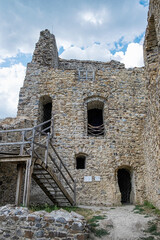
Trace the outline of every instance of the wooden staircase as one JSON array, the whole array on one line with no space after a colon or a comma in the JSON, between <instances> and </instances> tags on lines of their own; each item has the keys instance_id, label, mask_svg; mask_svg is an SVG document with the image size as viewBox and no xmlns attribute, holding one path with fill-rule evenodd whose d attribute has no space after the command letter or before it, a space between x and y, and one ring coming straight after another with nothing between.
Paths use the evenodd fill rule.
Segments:
<instances>
[{"instance_id":1,"label":"wooden staircase","mask_svg":"<svg viewBox=\"0 0 160 240\"><path fill-rule=\"evenodd\" d=\"M53 172L50 168L46 168L45 164L43 162L40 164L35 164L34 167L33 171L32 176L35 181L41 188L49 198L54 204L59 206L59 205L63 206L62 205L68 206L66 205L74 205L74 201L70 196L65 188L61 182Z\"/></svg>"},{"instance_id":2,"label":"wooden staircase","mask_svg":"<svg viewBox=\"0 0 160 240\"><path fill-rule=\"evenodd\" d=\"M18 175L17 182L16 201L16 205L20 205L21 193L21 188L23 176L24 162L26 162L25 167L25 179L24 184L23 203L24 207L29 205L31 186L31 178L33 178L43 191L53 203L55 205L61 206L76 205L76 184L72 176L56 150L53 143L53 119L52 119L31 128L24 129L4 130L0 131L1 136L4 134L10 134L17 133L21 135L21 140L15 141L16 138L9 142L0 142L0 150L2 147L6 150L0 152L0 162L13 162L18 164ZM15 150L15 145L17 148L17 153L11 151L11 145ZM49 127L45 129L46 123L50 123ZM10 151L6 151L8 146Z\"/></svg>"}]
</instances>

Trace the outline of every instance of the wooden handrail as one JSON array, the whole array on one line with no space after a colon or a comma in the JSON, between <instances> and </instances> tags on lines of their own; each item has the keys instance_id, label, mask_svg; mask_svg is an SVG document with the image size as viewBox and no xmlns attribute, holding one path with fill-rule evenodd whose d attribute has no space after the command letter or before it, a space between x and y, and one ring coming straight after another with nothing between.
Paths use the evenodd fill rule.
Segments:
<instances>
[{"instance_id":1,"label":"wooden handrail","mask_svg":"<svg viewBox=\"0 0 160 240\"><path fill-rule=\"evenodd\" d=\"M31 141L27 141L23 142L10 142L4 143L0 143L0 146L5 146L16 145L29 144L30 142Z\"/></svg>"},{"instance_id":2,"label":"wooden handrail","mask_svg":"<svg viewBox=\"0 0 160 240\"><path fill-rule=\"evenodd\" d=\"M23 128L21 129L14 129L4 130L0 130L0 133L4 133L15 132L30 131L34 128Z\"/></svg>"},{"instance_id":3,"label":"wooden handrail","mask_svg":"<svg viewBox=\"0 0 160 240\"><path fill-rule=\"evenodd\" d=\"M92 128L97 128L104 127L104 124L98 126L94 126L88 123L88 126Z\"/></svg>"},{"instance_id":4,"label":"wooden handrail","mask_svg":"<svg viewBox=\"0 0 160 240\"><path fill-rule=\"evenodd\" d=\"M88 134L92 135L93 136L99 136L104 134L104 129L105 131L104 124L99 125L101 126L93 126L89 124L88 125Z\"/></svg>"},{"instance_id":5,"label":"wooden handrail","mask_svg":"<svg viewBox=\"0 0 160 240\"><path fill-rule=\"evenodd\" d=\"M54 164L55 164L56 167L61 174L63 178L66 182L68 186L69 186L73 193L74 191L74 190L71 186L70 184L61 170L57 164L54 160L50 153L49 152L49 156Z\"/></svg>"},{"instance_id":6,"label":"wooden handrail","mask_svg":"<svg viewBox=\"0 0 160 240\"><path fill-rule=\"evenodd\" d=\"M73 182L74 182L74 180L72 176L68 170L60 157L55 148L50 141L50 145L54 151L60 161L68 174Z\"/></svg>"},{"instance_id":7,"label":"wooden handrail","mask_svg":"<svg viewBox=\"0 0 160 240\"><path fill-rule=\"evenodd\" d=\"M47 123L48 123L52 121L52 118L48 120L39 124L34 127L34 128L38 128L46 124Z\"/></svg>"},{"instance_id":8,"label":"wooden handrail","mask_svg":"<svg viewBox=\"0 0 160 240\"><path fill-rule=\"evenodd\" d=\"M76 204L76 183L55 148L53 144L52 145L53 131L53 118L51 119L46 121L38 125L31 128L14 129L6 130L1 130L0 133L12 133L19 132L18 136L19 138L21 137L20 141L15 141L11 139L12 142L0 142L0 146L11 146L19 145L16 150L20 151L15 155L19 155L23 156L27 153L30 157L30 167L34 166L36 160L40 159L44 163L47 168L48 166L48 156L54 165L55 170L56 168L56 177L65 184L71 194L74 195L74 201ZM42 129L44 125L50 122L51 122L50 126ZM54 155L53 156L49 150L50 146L52 151ZM55 162L54 156L55 156L57 160ZM24 197L27 196L25 192ZM46 131L50 129L50 131L46 132ZM41 149L45 149L42 152ZM5 154L3 153L0 152L0 154ZM9 150L9 154L11 154ZM14 156L14 151L13 154Z\"/></svg>"}]
</instances>

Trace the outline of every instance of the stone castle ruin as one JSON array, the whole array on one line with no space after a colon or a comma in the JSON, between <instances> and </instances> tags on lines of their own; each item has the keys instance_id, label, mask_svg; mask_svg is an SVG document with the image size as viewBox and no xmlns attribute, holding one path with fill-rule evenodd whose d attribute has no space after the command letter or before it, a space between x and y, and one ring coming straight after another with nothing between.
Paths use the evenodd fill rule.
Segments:
<instances>
[{"instance_id":1,"label":"stone castle ruin","mask_svg":"<svg viewBox=\"0 0 160 240\"><path fill-rule=\"evenodd\" d=\"M0 142L1 153L0 158L0 204L16 202L17 205L21 203L27 205L31 202L40 203L68 204L103 205L119 205L123 203L142 203L146 200L150 201L155 205L160 208L160 120L160 61L159 57L160 41L160 0L150 0L148 20L144 44L144 54L145 68L126 69L124 65L116 61L106 62L72 60L59 59L57 50L55 37L47 30L41 32L39 40L36 45L32 60L27 66L26 76L19 95L18 113L16 119L6 119L1 121Z\"/></svg>"}]
</instances>

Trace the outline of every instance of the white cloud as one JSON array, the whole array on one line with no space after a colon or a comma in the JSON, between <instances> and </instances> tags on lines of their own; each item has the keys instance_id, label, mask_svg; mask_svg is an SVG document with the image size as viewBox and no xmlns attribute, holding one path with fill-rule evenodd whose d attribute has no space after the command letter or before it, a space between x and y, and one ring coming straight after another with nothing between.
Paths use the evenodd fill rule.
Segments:
<instances>
[{"instance_id":1,"label":"white cloud","mask_svg":"<svg viewBox=\"0 0 160 240\"><path fill-rule=\"evenodd\" d=\"M98 0L92 1L92 5L89 1L84 0L78 1L68 0L66 4L66 0L57 1L47 0L49 1L39 0L38 1L6 0L1 2L0 15L0 19L1 23L0 28L0 58L5 58L6 54L16 55L19 51L25 53L32 53L34 49L35 43L38 39L40 31L49 28L55 35L59 46L72 45L79 47L85 47L96 42L98 42L112 45L113 42L117 41L123 36L125 41L132 42L135 37L140 35L145 31L147 15L147 8L140 4L139 5L139 0L121 0L123 1L115 0Z\"/></svg>"},{"instance_id":2,"label":"white cloud","mask_svg":"<svg viewBox=\"0 0 160 240\"><path fill-rule=\"evenodd\" d=\"M124 63L126 68L133 67L141 67L144 65L143 60L143 47L141 44L135 43L130 43L125 53L121 52L123 51L117 52L113 55L103 44L94 44L88 47L89 48L82 49L78 47L74 46L75 47L68 47L60 56L61 58L68 59L72 59L89 60L102 61L107 62L113 59L121 62Z\"/></svg>"},{"instance_id":3,"label":"white cloud","mask_svg":"<svg viewBox=\"0 0 160 240\"><path fill-rule=\"evenodd\" d=\"M26 67L25 67L20 63L21 64L16 64L10 67L8 67L0 68L0 118L3 118L7 116L12 116L12 117L16 116L17 107L18 101L18 95L21 86L22 86L25 74Z\"/></svg>"},{"instance_id":4,"label":"white cloud","mask_svg":"<svg viewBox=\"0 0 160 240\"><path fill-rule=\"evenodd\" d=\"M84 49L82 49L76 46L67 48L60 56L61 58L68 59L72 59L87 60L104 61L110 61L111 59L112 54L110 52L104 45L100 44L94 44Z\"/></svg>"},{"instance_id":5,"label":"white cloud","mask_svg":"<svg viewBox=\"0 0 160 240\"><path fill-rule=\"evenodd\" d=\"M113 57L114 59L119 61L123 63L124 63L126 68L139 67L140 67L144 66L143 55L143 45L136 43L130 43L127 48L127 49L125 53L121 52L117 52Z\"/></svg>"},{"instance_id":6,"label":"white cloud","mask_svg":"<svg viewBox=\"0 0 160 240\"><path fill-rule=\"evenodd\" d=\"M87 22L95 25L101 25L105 22L106 22L107 19L109 19L109 14L106 9L103 9L99 11L86 11L79 14L81 19L85 22L86 25Z\"/></svg>"}]
</instances>

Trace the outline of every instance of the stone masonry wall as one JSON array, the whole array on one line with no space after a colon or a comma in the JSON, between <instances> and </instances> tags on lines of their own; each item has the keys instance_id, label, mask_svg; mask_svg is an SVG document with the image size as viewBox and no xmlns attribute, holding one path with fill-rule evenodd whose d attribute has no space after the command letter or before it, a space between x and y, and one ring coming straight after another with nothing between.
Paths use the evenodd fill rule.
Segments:
<instances>
[{"instance_id":1,"label":"stone masonry wall","mask_svg":"<svg viewBox=\"0 0 160 240\"><path fill-rule=\"evenodd\" d=\"M144 136L144 153L146 168L146 191L148 200L154 203L158 207L160 208L160 164L159 160L160 152L160 142L159 138L160 132L160 103L159 99L160 85L160 60L159 56L160 36L160 2L157 0L151 0L150 3L148 15L148 25L146 31L144 46L144 56L145 64L146 80L147 96L148 100L147 117L145 121Z\"/></svg>"},{"instance_id":2,"label":"stone masonry wall","mask_svg":"<svg viewBox=\"0 0 160 240\"><path fill-rule=\"evenodd\" d=\"M143 128L143 121L146 112L145 85L144 68L125 69L123 64L113 61L109 63L102 63L90 61L79 61L73 60L69 61L63 60L59 60L59 69L55 69L41 66L37 63L32 63L28 64L27 72L23 87L21 87L18 110L18 116L25 116L29 111L31 119L39 120L40 110L40 98L43 96L48 96L52 98L52 111L54 115L54 143L57 150L77 182L77 204L101 204L105 205L120 204L121 200L117 177L117 172L119 168L125 168L129 170L132 178L132 202L142 202L145 197L144 172L143 142L142 136ZM88 102L97 100L103 102L104 106L103 113L105 132L104 136L95 137L87 135L87 106ZM76 71L79 66L85 69L95 69L95 79L79 79ZM80 154L86 155L86 169L76 169L76 156ZM83 178L87 176L93 177L91 182L85 182ZM98 176L98 182L94 179Z\"/></svg>"},{"instance_id":3,"label":"stone masonry wall","mask_svg":"<svg viewBox=\"0 0 160 240\"><path fill-rule=\"evenodd\" d=\"M42 66L46 66L56 68L58 67L58 55L56 43L54 35L49 35L49 31L47 30L43 31L41 31L39 40L36 46L35 50L33 54L32 63L37 63Z\"/></svg>"},{"instance_id":4,"label":"stone masonry wall","mask_svg":"<svg viewBox=\"0 0 160 240\"><path fill-rule=\"evenodd\" d=\"M22 240L29 239L41 239L45 240L50 239L61 240L59 239L66 240L83 240L88 239L88 230L86 222L82 216L74 212L68 213L67 211L61 210L53 211L50 213L43 211L35 212L31 212L26 208L19 207L15 207L8 205L0 208L0 240L9 239L18 239Z\"/></svg>"}]
</instances>

